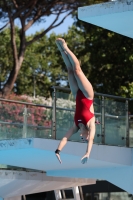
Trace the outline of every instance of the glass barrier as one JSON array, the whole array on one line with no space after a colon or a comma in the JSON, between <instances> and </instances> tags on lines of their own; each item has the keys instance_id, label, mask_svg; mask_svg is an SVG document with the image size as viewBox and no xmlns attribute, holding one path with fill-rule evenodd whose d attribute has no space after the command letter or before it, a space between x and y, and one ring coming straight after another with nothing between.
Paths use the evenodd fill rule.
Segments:
<instances>
[{"instance_id":1,"label":"glass barrier","mask_svg":"<svg viewBox=\"0 0 133 200\"><path fill-rule=\"evenodd\" d=\"M100 97L94 99L94 105L96 121L96 132L94 140L94 143L99 144L113 145L120 146L126 146L126 139L127 129L126 108L126 104L127 103L116 100L111 99L113 100L105 99ZM72 96L72 94L65 93L56 91L56 139L62 139L62 138L73 124L74 123L74 119L75 101ZM75 141L82 142L80 135L80 131L79 129L78 133L73 135L70 139L71 141Z\"/></svg>"},{"instance_id":2,"label":"glass barrier","mask_svg":"<svg viewBox=\"0 0 133 200\"><path fill-rule=\"evenodd\" d=\"M12 103L11 104L6 102L1 102L0 107L0 139L7 139L18 138L22 138L23 124L23 114L25 105L23 105Z\"/></svg>"},{"instance_id":3,"label":"glass barrier","mask_svg":"<svg viewBox=\"0 0 133 200\"><path fill-rule=\"evenodd\" d=\"M73 124L74 122L74 117L75 105L75 101L72 95L72 94L65 93L61 92L56 92L56 124L56 139L62 139L62 138ZM80 133L79 134L75 134L69 139L72 141L81 141Z\"/></svg>"},{"instance_id":4,"label":"glass barrier","mask_svg":"<svg viewBox=\"0 0 133 200\"><path fill-rule=\"evenodd\" d=\"M34 107L30 106L32 107L28 107L26 111L27 120L26 125L27 123L27 133L26 137L30 137L43 138L47 138L52 139L52 109L49 109L45 107Z\"/></svg>"},{"instance_id":5,"label":"glass barrier","mask_svg":"<svg viewBox=\"0 0 133 200\"><path fill-rule=\"evenodd\" d=\"M133 115L130 115L129 118L129 147L133 147Z\"/></svg>"},{"instance_id":6,"label":"glass barrier","mask_svg":"<svg viewBox=\"0 0 133 200\"><path fill-rule=\"evenodd\" d=\"M122 146L126 146L126 140L123 138L126 138L126 106L124 102L119 102L115 100L105 100L104 104L105 116L105 144L110 145Z\"/></svg>"},{"instance_id":7,"label":"glass barrier","mask_svg":"<svg viewBox=\"0 0 133 200\"><path fill-rule=\"evenodd\" d=\"M13 139L34 137L39 138L57 139L60 140L74 123L75 105L75 101L73 97L69 90L64 92L57 91L59 90L54 90L53 95L53 106L40 105L25 103L8 102L4 101L0 101L0 140L5 139ZM94 143L99 144L113 145L120 146L126 146L133 147L133 116L131 117L128 116L128 102L124 98L121 100L109 97L107 97L112 95L103 96L98 94L94 100L94 105L96 121L96 132L94 140ZM72 141L84 142L80 135L80 129L78 133L73 135L70 139ZM128 117L129 117L129 124L128 121Z\"/></svg>"},{"instance_id":8,"label":"glass barrier","mask_svg":"<svg viewBox=\"0 0 133 200\"><path fill-rule=\"evenodd\" d=\"M107 192L101 193L93 193L95 194L89 193L85 193L84 196L84 200L90 200L94 197L95 200L132 200L133 198L131 197L133 196L128 193L123 191L121 192L111 192L105 193Z\"/></svg>"},{"instance_id":9,"label":"glass barrier","mask_svg":"<svg viewBox=\"0 0 133 200\"><path fill-rule=\"evenodd\" d=\"M101 111L102 113L101 99L97 98L95 98L94 101L94 108L95 112L96 124L96 131L94 141L94 143L102 144L102 119L101 118L102 116Z\"/></svg>"},{"instance_id":10,"label":"glass barrier","mask_svg":"<svg viewBox=\"0 0 133 200\"><path fill-rule=\"evenodd\" d=\"M75 101L72 95L73 94L71 94L60 92L57 91L56 94L56 139L62 139L62 138L73 124L74 122L75 105ZM94 143L102 144L101 124L101 100L97 98L94 100L95 114L96 118L96 122L100 122L100 124L96 123L96 135L94 141ZM80 130L69 139L72 141L76 141L83 142L81 137L80 134Z\"/></svg>"},{"instance_id":11,"label":"glass barrier","mask_svg":"<svg viewBox=\"0 0 133 200\"><path fill-rule=\"evenodd\" d=\"M30 137L47 138L53 138L52 135L52 107L38 106L29 105L13 103L9 102L3 102L3 100L0 104L0 140L5 139L14 139Z\"/></svg>"}]
</instances>

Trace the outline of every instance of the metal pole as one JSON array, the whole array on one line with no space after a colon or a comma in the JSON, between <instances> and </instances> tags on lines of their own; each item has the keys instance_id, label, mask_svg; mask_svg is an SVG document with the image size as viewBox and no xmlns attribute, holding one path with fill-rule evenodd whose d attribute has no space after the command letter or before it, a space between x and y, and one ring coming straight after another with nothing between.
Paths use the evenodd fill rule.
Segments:
<instances>
[{"instance_id":1,"label":"metal pole","mask_svg":"<svg viewBox=\"0 0 133 200\"><path fill-rule=\"evenodd\" d=\"M101 120L102 124L101 122L102 128L101 126L102 130L102 135L101 133L102 139L102 144L105 144L105 109L104 100L104 96L102 96L102 102L101 100L102 105L101 116Z\"/></svg>"},{"instance_id":2,"label":"metal pole","mask_svg":"<svg viewBox=\"0 0 133 200\"><path fill-rule=\"evenodd\" d=\"M66 199L65 190L61 190L62 194L62 198L65 199Z\"/></svg>"},{"instance_id":3,"label":"metal pole","mask_svg":"<svg viewBox=\"0 0 133 200\"><path fill-rule=\"evenodd\" d=\"M24 121L23 124L23 138L26 138L27 132L27 107L25 105L23 116Z\"/></svg>"},{"instance_id":4,"label":"metal pole","mask_svg":"<svg viewBox=\"0 0 133 200\"><path fill-rule=\"evenodd\" d=\"M57 200L62 199L61 191L59 190L54 190L55 198Z\"/></svg>"},{"instance_id":5,"label":"metal pole","mask_svg":"<svg viewBox=\"0 0 133 200\"><path fill-rule=\"evenodd\" d=\"M73 192L74 200L81 200L80 197L79 193L79 189L77 185L76 187L74 187L72 188Z\"/></svg>"},{"instance_id":6,"label":"metal pole","mask_svg":"<svg viewBox=\"0 0 133 200\"><path fill-rule=\"evenodd\" d=\"M129 105L128 107L129 103L127 99L125 104L126 110L126 146L129 147L129 114L128 111L129 113L128 109Z\"/></svg>"},{"instance_id":7,"label":"metal pole","mask_svg":"<svg viewBox=\"0 0 133 200\"><path fill-rule=\"evenodd\" d=\"M81 200L84 200L83 192L82 187L83 186L78 186L80 195Z\"/></svg>"},{"instance_id":8,"label":"metal pole","mask_svg":"<svg viewBox=\"0 0 133 200\"><path fill-rule=\"evenodd\" d=\"M33 94L34 100L36 96L35 87L35 74L33 74Z\"/></svg>"},{"instance_id":9,"label":"metal pole","mask_svg":"<svg viewBox=\"0 0 133 200\"><path fill-rule=\"evenodd\" d=\"M26 200L26 196L24 194L23 196L23 200Z\"/></svg>"},{"instance_id":10,"label":"metal pole","mask_svg":"<svg viewBox=\"0 0 133 200\"><path fill-rule=\"evenodd\" d=\"M54 88L53 95L53 115L52 119L53 117L52 124L52 134L54 139L56 139L56 88Z\"/></svg>"}]
</instances>

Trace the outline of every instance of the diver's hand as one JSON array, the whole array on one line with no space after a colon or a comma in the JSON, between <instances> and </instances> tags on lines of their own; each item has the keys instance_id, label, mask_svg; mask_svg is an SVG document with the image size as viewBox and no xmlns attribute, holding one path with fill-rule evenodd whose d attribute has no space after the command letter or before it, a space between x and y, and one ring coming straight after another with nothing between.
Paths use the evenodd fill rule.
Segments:
<instances>
[{"instance_id":1,"label":"diver's hand","mask_svg":"<svg viewBox=\"0 0 133 200\"><path fill-rule=\"evenodd\" d=\"M87 163L89 156L87 153L81 158L81 163L83 164Z\"/></svg>"},{"instance_id":2,"label":"diver's hand","mask_svg":"<svg viewBox=\"0 0 133 200\"><path fill-rule=\"evenodd\" d=\"M56 154L57 159L59 160L60 164L62 164L62 162L59 154Z\"/></svg>"},{"instance_id":3,"label":"diver's hand","mask_svg":"<svg viewBox=\"0 0 133 200\"><path fill-rule=\"evenodd\" d=\"M60 156L60 150L57 149L55 152L55 154L57 158L60 163L61 165L62 163Z\"/></svg>"}]
</instances>

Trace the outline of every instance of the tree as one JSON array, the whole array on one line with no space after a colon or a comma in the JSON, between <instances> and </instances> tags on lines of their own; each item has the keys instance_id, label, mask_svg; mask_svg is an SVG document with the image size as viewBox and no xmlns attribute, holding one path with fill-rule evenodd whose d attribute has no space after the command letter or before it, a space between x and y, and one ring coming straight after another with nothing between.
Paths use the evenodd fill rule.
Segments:
<instances>
[{"instance_id":1,"label":"tree","mask_svg":"<svg viewBox=\"0 0 133 200\"><path fill-rule=\"evenodd\" d=\"M56 46L55 41L57 37L62 37L62 35L57 35L53 32L49 37L45 34L44 36L27 47L25 53L25 58L22 64L21 70L20 70L14 85L13 91L11 92L14 92L19 95L24 94L39 96L49 97L50 96L52 91L53 91L51 87L54 85L61 85L65 82L66 85L67 81L67 75L63 61L60 55L60 53L57 47ZM1 48L0 49L0 55L1 71L0 75L1 89L3 86L4 82L9 74L12 68L13 62L12 56L10 53L11 49L10 44L10 30L6 28L0 35ZM18 27L15 28L16 32L16 39L19 44L19 38L17 30L18 30ZM26 37L31 38L35 36L33 35L31 35ZM40 32L36 33L37 34Z\"/></svg>"},{"instance_id":2,"label":"tree","mask_svg":"<svg viewBox=\"0 0 133 200\"><path fill-rule=\"evenodd\" d=\"M51 87L54 85L60 85L65 78L66 81L66 72L62 70L62 62L59 62L60 58L60 54L56 46L55 41L57 37L62 37L57 35L53 33L48 37L46 35L41 38L37 41L34 42L34 43L27 47L25 54L25 59L22 65L22 68L19 74L14 87L15 89L15 93L20 94L26 94L33 95L33 90L35 91L34 95L44 96L46 97L50 96L51 91Z\"/></svg>"},{"instance_id":3,"label":"tree","mask_svg":"<svg viewBox=\"0 0 133 200\"><path fill-rule=\"evenodd\" d=\"M6 82L4 86L1 90L1 96L5 97L9 94L13 87L16 80L24 59L24 56L26 48L31 44L37 40L42 37L52 29L58 26L62 23L64 22L65 18L78 8L79 6L83 6L87 1L88 0L81 1L83 0L70 0L66 1L60 0L23 0L25 1L17 0L1 0L0 3L0 17L1 21L6 22L2 28L0 30L3 30L9 23L11 32L10 33L11 44L12 52L11 52L13 59L13 64L11 72L8 74ZM32 39L27 40L26 37L26 32L34 23L45 22L44 16L46 17L51 15L55 15L55 18L53 22L45 29L40 33L35 35ZM17 19L18 19L20 24L19 35L19 42L18 45L16 41L15 20ZM63 13L63 17L61 19L61 17Z\"/></svg>"}]
</instances>

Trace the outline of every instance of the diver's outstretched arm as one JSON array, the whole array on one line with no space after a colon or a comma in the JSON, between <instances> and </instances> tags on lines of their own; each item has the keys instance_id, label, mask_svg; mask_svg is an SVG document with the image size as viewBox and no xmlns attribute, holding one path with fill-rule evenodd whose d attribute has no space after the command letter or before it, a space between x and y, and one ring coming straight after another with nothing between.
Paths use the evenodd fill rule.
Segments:
<instances>
[{"instance_id":1,"label":"diver's outstretched arm","mask_svg":"<svg viewBox=\"0 0 133 200\"><path fill-rule=\"evenodd\" d=\"M85 164L87 161L90 155L91 150L93 145L93 142L95 134L95 124L93 123L90 127L89 135L87 148L86 153L81 159L82 164Z\"/></svg>"},{"instance_id":2,"label":"diver's outstretched arm","mask_svg":"<svg viewBox=\"0 0 133 200\"><path fill-rule=\"evenodd\" d=\"M60 152L64 147L66 144L68 140L72 135L78 131L78 129L74 123L73 127L71 127L64 137L63 137L58 146L57 151L56 149L55 153L60 163L62 163L60 156Z\"/></svg>"}]
</instances>

